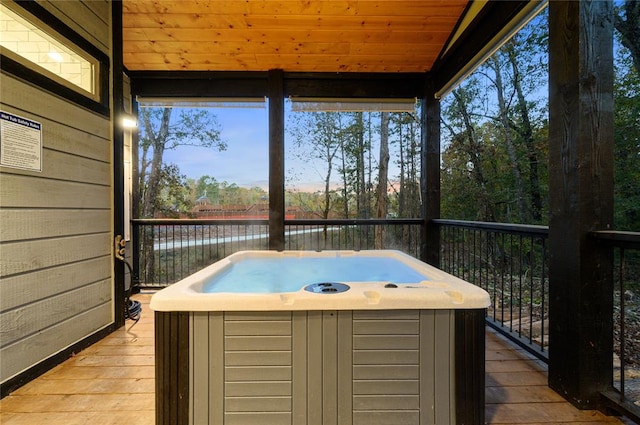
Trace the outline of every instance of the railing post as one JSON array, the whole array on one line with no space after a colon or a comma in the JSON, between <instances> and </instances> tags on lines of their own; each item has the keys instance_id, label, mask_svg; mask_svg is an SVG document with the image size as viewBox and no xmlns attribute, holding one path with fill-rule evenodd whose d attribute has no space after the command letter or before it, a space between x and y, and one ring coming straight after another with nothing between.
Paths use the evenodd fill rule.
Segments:
<instances>
[{"instance_id":1,"label":"railing post","mask_svg":"<svg viewBox=\"0 0 640 425\"><path fill-rule=\"evenodd\" d=\"M612 228L613 215L613 4L605 1L551 1L549 7L549 153L550 221L549 244L550 319L549 386L579 408L598 408L601 391L610 387L612 380L612 308L613 300L611 251L587 236L590 231Z\"/></svg>"},{"instance_id":2,"label":"railing post","mask_svg":"<svg viewBox=\"0 0 640 425\"><path fill-rule=\"evenodd\" d=\"M440 218L440 109L440 101L435 96L435 89L433 79L429 77L426 84L421 115L422 126L421 147L422 152L421 171L422 210L423 226L421 241L421 260L426 262L436 267L440 267L440 234L439 227L431 220Z\"/></svg>"}]
</instances>

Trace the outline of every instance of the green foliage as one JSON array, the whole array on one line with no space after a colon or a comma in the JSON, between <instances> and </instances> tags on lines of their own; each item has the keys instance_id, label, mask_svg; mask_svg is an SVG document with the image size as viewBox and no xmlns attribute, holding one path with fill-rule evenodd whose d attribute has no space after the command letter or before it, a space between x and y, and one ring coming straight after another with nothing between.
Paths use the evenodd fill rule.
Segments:
<instances>
[{"instance_id":1,"label":"green foliage","mask_svg":"<svg viewBox=\"0 0 640 425\"><path fill-rule=\"evenodd\" d=\"M636 231L640 230L640 76L638 71L633 65L632 56L628 50L622 48L618 51L615 70L616 74L614 89L615 111L615 128L614 132L615 146L615 230L623 230Z\"/></svg>"},{"instance_id":2,"label":"green foliage","mask_svg":"<svg viewBox=\"0 0 640 425\"><path fill-rule=\"evenodd\" d=\"M174 218L179 218L180 214L185 211L189 211L193 206L193 202L186 196L188 188L188 183L185 176L180 173L179 167L174 164L163 164L161 171L161 190L155 198L155 209L165 217Z\"/></svg>"},{"instance_id":3,"label":"green foliage","mask_svg":"<svg viewBox=\"0 0 640 425\"><path fill-rule=\"evenodd\" d=\"M444 101L442 110L444 147L442 155L442 216L455 219L543 224L547 221L548 202L547 167L547 99L542 94L548 74L546 60L546 16L540 16L507 43Z\"/></svg>"},{"instance_id":4,"label":"green foliage","mask_svg":"<svg viewBox=\"0 0 640 425\"><path fill-rule=\"evenodd\" d=\"M189 208L188 193L188 185L184 176L180 175L178 166L174 164L166 164L163 159L165 151L175 149L180 146L199 146L209 148L213 147L222 150L226 150L226 143L221 138L219 125L215 116L209 110L187 109L181 109L177 117L172 119L172 108L142 108L139 114L141 125L139 136L139 158L138 183L140 208L140 217L151 218L159 214L164 215L176 216L185 210Z\"/></svg>"}]
</instances>

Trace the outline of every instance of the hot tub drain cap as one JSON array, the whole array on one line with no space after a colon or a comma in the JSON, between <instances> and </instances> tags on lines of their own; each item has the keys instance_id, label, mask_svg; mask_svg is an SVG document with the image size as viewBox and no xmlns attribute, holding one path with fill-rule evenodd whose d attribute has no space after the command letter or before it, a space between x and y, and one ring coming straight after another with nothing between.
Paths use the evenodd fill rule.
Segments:
<instances>
[{"instance_id":1,"label":"hot tub drain cap","mask_svg":"<svg viewBox=\"0 0 640 425\"><path fill-rule=\"evenodd\" d=\"M348 285L340 283L334 282L320 282L307 285L304 289L309 292L317 293L322 294L331 294L344 292L350 289Z\"/></svg>"}]
</instances>

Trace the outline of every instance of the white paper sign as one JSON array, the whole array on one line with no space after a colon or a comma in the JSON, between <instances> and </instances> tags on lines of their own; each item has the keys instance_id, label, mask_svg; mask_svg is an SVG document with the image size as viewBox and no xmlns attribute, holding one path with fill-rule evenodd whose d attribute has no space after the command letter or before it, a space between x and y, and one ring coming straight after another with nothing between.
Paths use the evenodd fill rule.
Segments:
<instances>
[{"instance_id":1,"label":"white paper sign","mask_svg":"<svg viewBox=\"0 0 640 425\"><path fill-rule=\"evenodd\" d=\"M0 111L0 165L2 166L40 172L42 171L42 128L40 123L32 120L2 111Z\"/></svg>"}]
</instances>

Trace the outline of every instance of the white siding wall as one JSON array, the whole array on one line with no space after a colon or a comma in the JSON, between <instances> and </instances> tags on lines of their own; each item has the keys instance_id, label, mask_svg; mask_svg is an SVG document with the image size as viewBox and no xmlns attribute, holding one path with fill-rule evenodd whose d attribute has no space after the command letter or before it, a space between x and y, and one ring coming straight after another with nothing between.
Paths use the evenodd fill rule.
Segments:
<instances>
[{"instance_id":1,"label":"white siding wall","mask_svg":"<svg viewBox=\"0 0 640 425\"><path fill-rule=\"evenodd\" d=\"M6 73L0 73L0 109L41 123L43 143L43 172L30 172L4 167L0 168L0 353L0 382L5 381L112 323L114 308L112 290L112 149L111 120L60 98ZM66 2L40 2L40 4L110 57L110 7L108 1Z\"/></svg>"}]
</instances>

